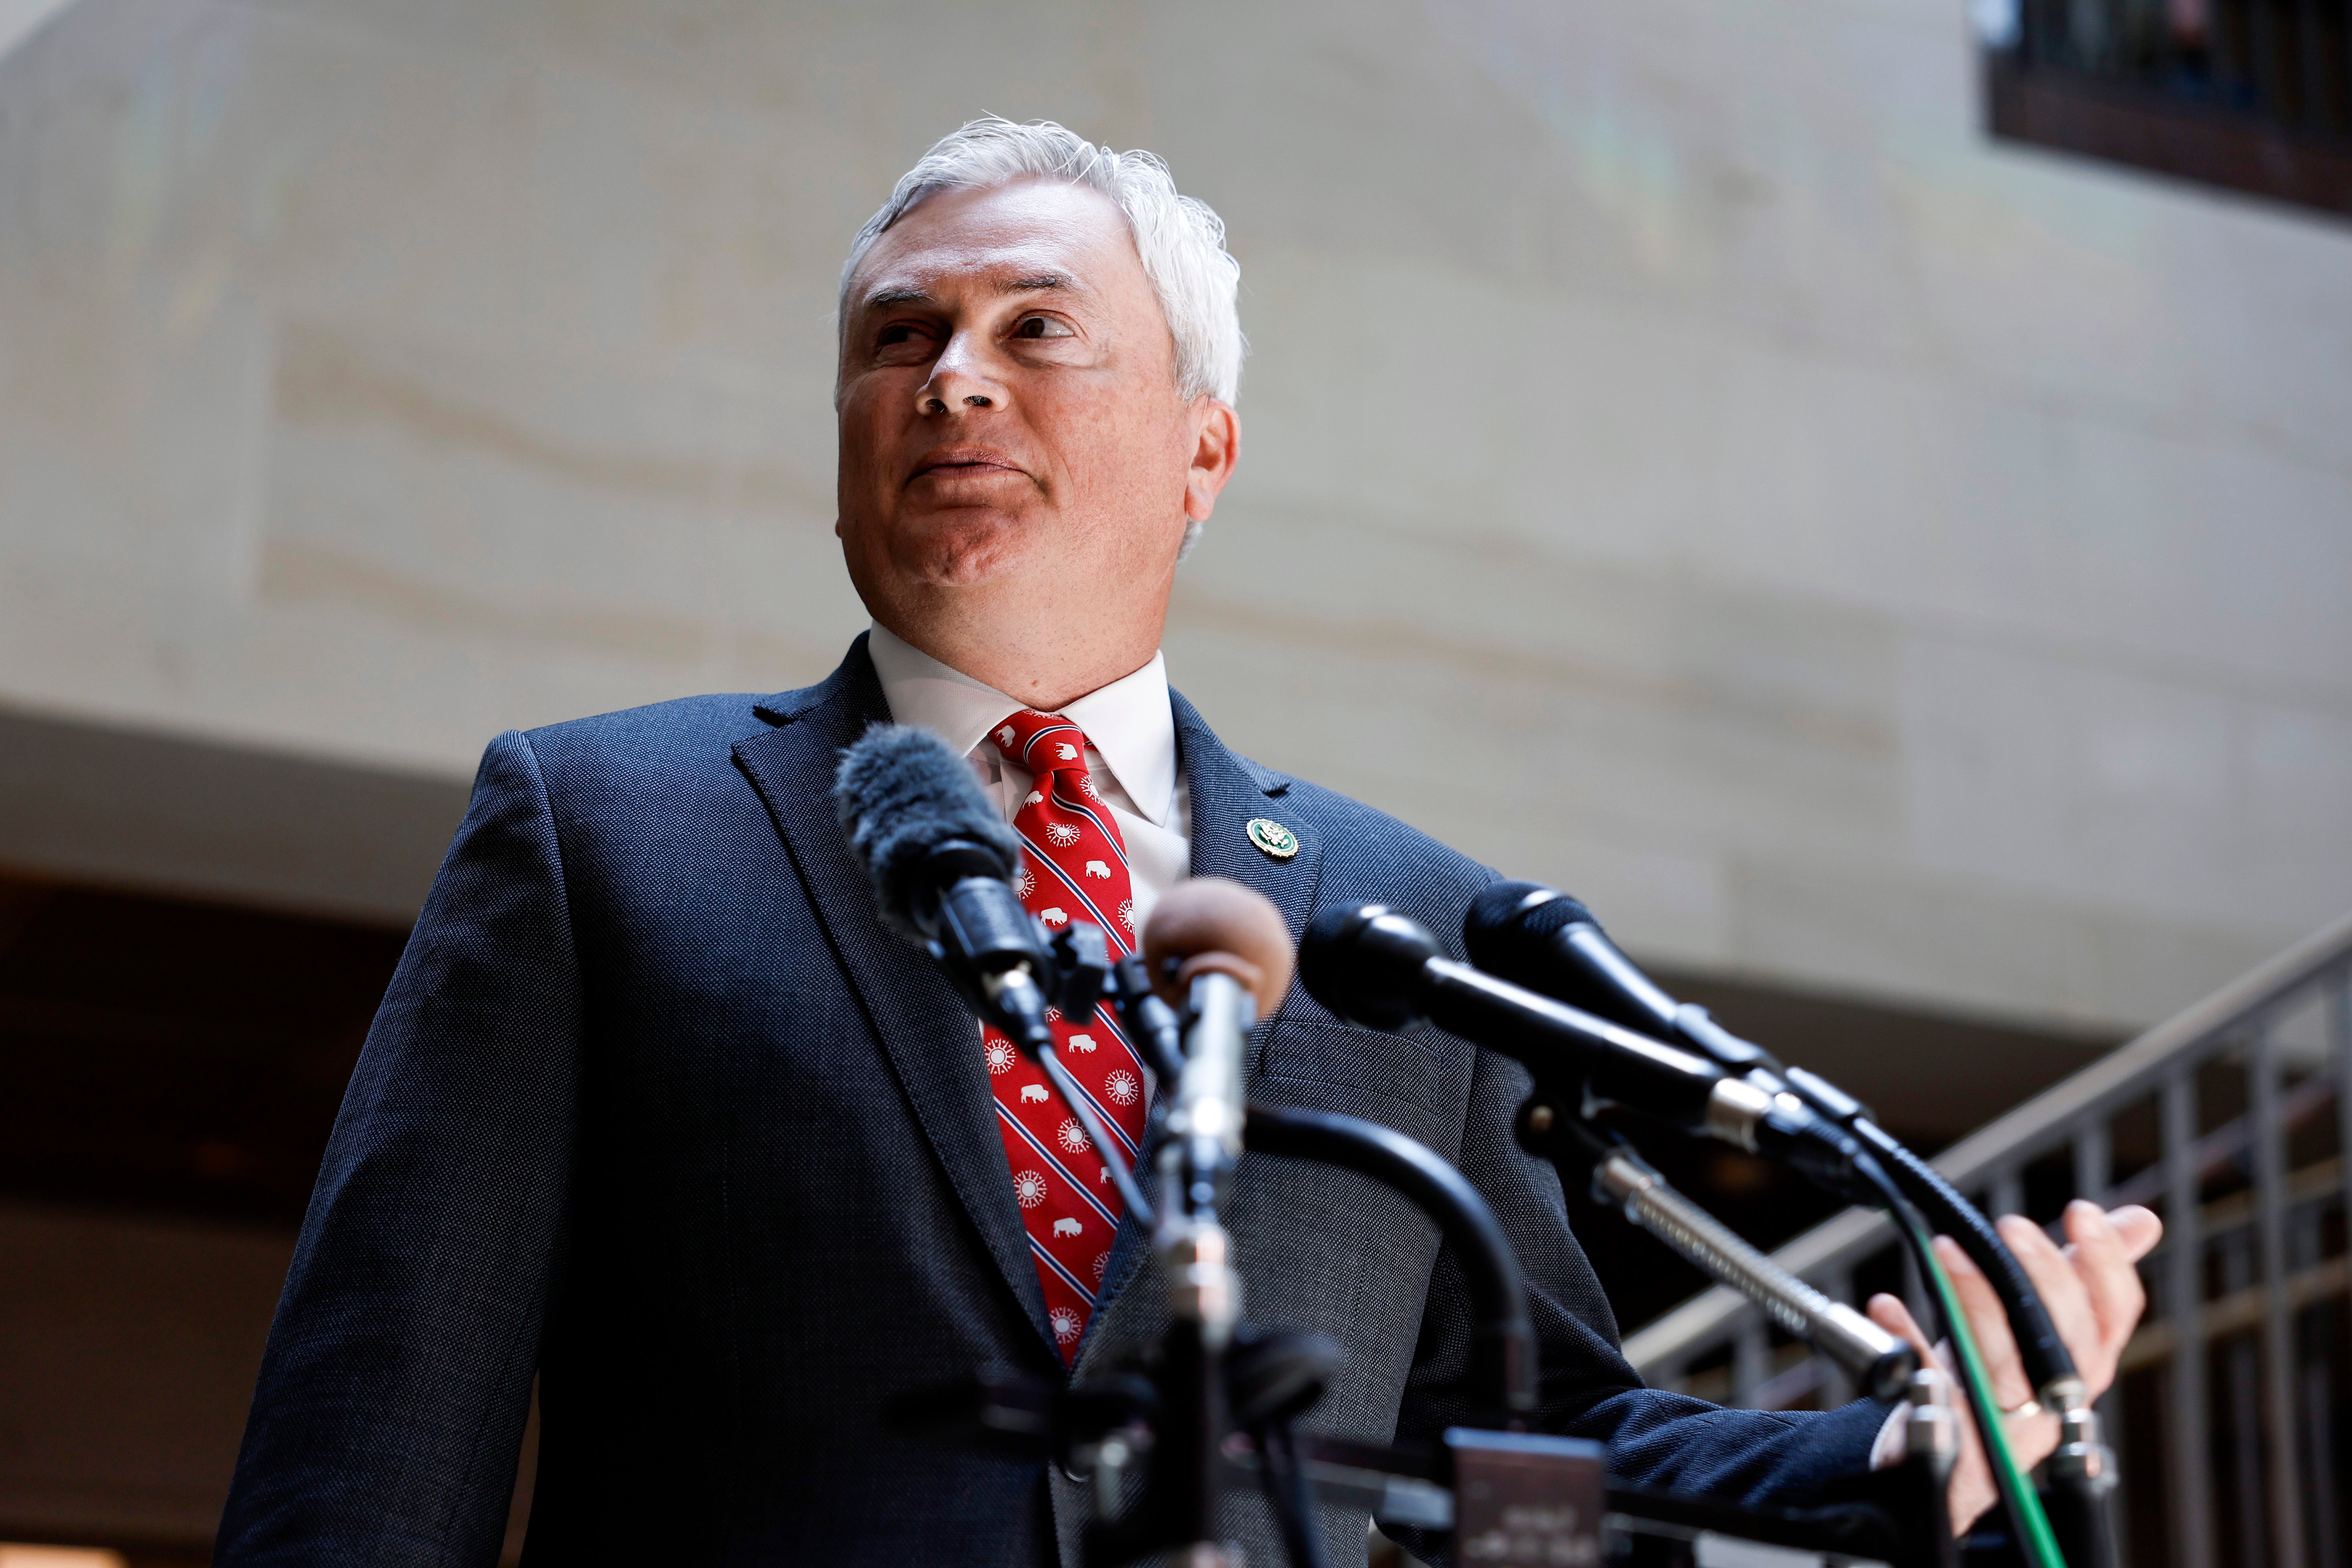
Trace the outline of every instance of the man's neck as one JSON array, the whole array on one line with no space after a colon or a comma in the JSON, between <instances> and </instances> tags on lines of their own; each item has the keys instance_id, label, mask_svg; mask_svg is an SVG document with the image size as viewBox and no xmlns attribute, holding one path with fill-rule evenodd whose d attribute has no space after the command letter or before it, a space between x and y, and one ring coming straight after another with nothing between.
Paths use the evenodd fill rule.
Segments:
<instances>
[{"instance_id":1,"label":"man's neck","mask_svg":"<svg viewBox=\"0 0 2352 1568\"><path fill-rule=\"evenodd\" d=\"M1160 625L1152 625L1145 637L1067 635L1050 625L1018 627L900 624L900 618L875 613L875 620L902 640L946 666L1041 712L1055 712L1149 664L1158 647Z\"/></svg>"}]
</instances>

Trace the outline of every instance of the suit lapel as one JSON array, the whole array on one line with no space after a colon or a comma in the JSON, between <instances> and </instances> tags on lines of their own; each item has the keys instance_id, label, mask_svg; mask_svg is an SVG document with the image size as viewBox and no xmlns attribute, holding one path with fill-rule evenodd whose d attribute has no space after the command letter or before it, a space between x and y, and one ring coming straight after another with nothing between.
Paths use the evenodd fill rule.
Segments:
<instances>
[{"instance_id":1,"label":"suit lapel","mask_svg":"<svg viewBox=\"0 0 2352 1568\"><path fill-rule=\"evenodd\" d=\"M1281 806L1289 781L1237 755L1223 745L1192 705L1172 689L1170 693L1181 768L1190 797L1190 872L1193 877L1216 876L1236 880L1265 895L1282 913L1296 941L1309 916L1320 868L1320 832ZM1083 1375L1092 1360L1084 1353L1100 1344L1118 1344L1131 1335L1112 1332L1106 1321L1116 1300L1134 1279L1149 1250L1149 1237L1131 1216L1123 1216L1106 1272L1104 1289L1088 1328L1076 1372ZM1297 854L1280 861L1256 847L1246 830L1250 820L1267 816L1290 828L1299 841ZM1248 1070L1254 1077L1267 1031L1263 1022L1251 1035ZM1156 1313L1163 1309L1156 1303L1129 1305L1122 1319L1140 1310Z\"/></svg>"},{"instance_id":2,"label":"suit lapel","mask_svg":"<svg viewBox=\"0 0 2352 1568\"><path fill-rule=\"evenodd\" d=\"M831 792L841 752L889 712L861 634L839 668L819 686L770 700L756 710L775 727L736 744L734 753L782 836L825 931L951 1184L1038 1333L1051 1346L1043 1294L1007 1172L994 1106L971 1014L930 958L881 925L869 882L851 853L831 806Z\"/></svg>"},{"instance_id":3,"label":"suit lapel","mask_svg":"<svg viewBox=\"0 0 2352 1568\"><path fill-rule=\"evenodd\" d=\"M1171 690L1180 755L1191 798L1191 875L1213 876L1234 879L1265 895L1283 914L1296 940L1308 918L1319 871L1322 847L1318 830L1281 806L1290 781L1233 752L1223 744L1186 699ZM1300 847L1292 858L1277 859L1256 847L1246 829L1249 821L1261 816L1276 820L1294 833Z\"/></svg>"}]
</instances>

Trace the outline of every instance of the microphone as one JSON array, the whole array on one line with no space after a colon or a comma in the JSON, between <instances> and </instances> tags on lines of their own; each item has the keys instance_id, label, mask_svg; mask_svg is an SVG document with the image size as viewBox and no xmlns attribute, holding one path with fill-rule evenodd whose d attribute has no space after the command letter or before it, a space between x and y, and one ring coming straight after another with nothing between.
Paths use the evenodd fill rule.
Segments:
<instances>
[{"instance_id":1,"label":"microphone","mask_svg":"<svg viewBox=\"0 0 2352 1568\"><path fill-rule=\"evenodd\" d=\"M1287 988L1291 962L1288 927L1270 900L1237 882L1195 878L1171 888L1144 923L1141 975L1157 988L1138 997L1139 1022L1155 1018L1184 1034L1176 1079L1160 1089L1168 1110L1156 1158L1160 1196L1151 1240L1165 1284L1169 1327L1161 1341L1156 1380L1162 1394L1144 1505L1163 1522L1158 1545L1181 1542L1186 1561L1209 1561L1219 1493L1229 1484L1222 1450L1234 1426L1228 1363L1242 1322L1243 1288L1233 1241L1218 1213L1244 1146L1245 1031ZM1312 1541L1296 1489L1268 1487L1286 1539ZM1289 1456L1286 1427L1262 1454ZM1122 1549L1107 1554L1122 1561L1134 1553ZM1262 1446L1274 1428L1260 1428Z\"/></svg>"},{"instance_id":2,"label":"microphone","mask_svg":"<svg viewBox=\"0 0 2352 1568\"><path fill-rule=\"evenodd\" d=\"M1240 883L1219 878L1194 878L1172 887L1152 911L1142 931L1143 961L1162 1001L1181 1005L1187 1026L1177 1079L1168 1089L1170 1143L1162 1150L1162 1173L1171 1191L1163 1210L1176 1226L1213 1213L1222 1180L1243 1151L1245 1032L1277 1005L1290 984L1294 961L1287 923L1267 898ZM1213 1313L1180 1292L1177 1310L1212 1321ZM1220 1280L1230 1278L1220 1267L1209 1272Z\"/></svg>"},{"instance_id":3,"label":"microphone","mask_svg":"<svg viewBox=\"0 0 2352 1568\"><path fill-rule=\"evenodd\" d=\"M968 763L931 732L912 726L877 724L843 753L832 797L853 853L869 876L884 924L929 950L977 1012L1031 1056L1051 1052L1053 1034L1045 1013L1055 970L1046 941L1012 888L1022 863L1021 840L979 788Z\"/></svg>"},{"instance_id":4,"label":"microphone","mask_svg":"<svg viewBox=\"0 0 2352 1568\"><path fill-rule=\"evenodd\" d=\"M1779 1079L1784 1069L1769 1053L1720 1027L1704 1007L1677 1002L1660 988L1612 942L1585 905L1557 889L1528 882L1498 882L1483 890L1472 902L1464 925L1465 950L1475 966L1616 1022L1688 1047L1731 1071L1748 1072L1759 1068Z\"/></svg>"},{"instance_id":5,"label":"microphone","mask_svg":"<svg viewBox=\"0 0 2352 1568\"><path fill-rule=\"evenodd\" d=\"M1929 1164L1878 1126L1865 1106L1821 1077L1801 1068L1786 1068L1764 1049L1727 1031L1700 1006L1675 1002L1614 945L1584 904L1556 889L1531 882L1506 881L1489 886L1474 900L1464 921L1465 948L1477 966L1547 995L1688 1046L1730 1072L1740 1073L1769 1094L1790 1090L1818 1115L1845 1129L1893 1174L1906 1194L1955 1237L1990 1279L2010 1315L2032 1381L2053 1408L2063 1408L2082 1385L2063 1342L2022 1268L1985 1216Z\"/></svg>"},{"instance_id":6,"label":"microphone","mask_svg":"<svg viewBox=\"0 0 2352 1568\"><path fill-rule=\"evenodd\" d=\"M1885 1198L1884 1176L1848 1133L1816 1114L1793 1094L1772 1093L1687 1050L1446 958L1425 927L1379 904L1362 904L1328 910L1311 922L1299 946L1299 969L1309 994L1343 1019L1391 1032L1425 1018L1448 1032L1512 1056L1554 1090L1574 1089L1591 1100L1619 1104L1790 1164L1842 1196L1875 1205Z\"/></svg>"},{"instance_id":7,"label":"microphone","mask_svg":"<svg viewBox=\"0 0 2352 1568\"><path fill-rule=\"evenodd\" d=\"M2069 1562L2106 1563L2117 1561L2112 1499L2112 1461L2074 1361L2027 1273L1990 1220L1935 1168L1877 1125L1867 1108L1832 1084L1801 1068L1784 1068L1767 1051L1722 1029L1702 1007L1675 1002L1616 948L1584 905L1555 889L1525 881L1489 886L1475 899L1464 921L1465 949L1480 967L1523 983L1542 994L1685 1044L1778 1100L1795 1100L1843 1134L1876 1172L1889 1173L1901 1194L1948 1230L1988 1278L2010 1321L2028 1377L2044 1405L2062 1412L2062 1446L2051 1469L2063 1504L2056 1511Z\"/></svg>"},{"instance_id":8,"label":"microphone","mask_svg":"<svg viewBox=\"0 0 2352 1568\"><path fill-rule=\"evenodd\" d=\"M1174 885L1154 908L1142 933L1143 958L1160 994L1171 1003L1181 1002L1192 981L1206 973L1224 973L1252 995L1258 1016L1271 1015L1288 989L1296 962L1286 922L1269 899L1243 884L1222 877L1192 878Z\"/></svg>"}]
</instances>

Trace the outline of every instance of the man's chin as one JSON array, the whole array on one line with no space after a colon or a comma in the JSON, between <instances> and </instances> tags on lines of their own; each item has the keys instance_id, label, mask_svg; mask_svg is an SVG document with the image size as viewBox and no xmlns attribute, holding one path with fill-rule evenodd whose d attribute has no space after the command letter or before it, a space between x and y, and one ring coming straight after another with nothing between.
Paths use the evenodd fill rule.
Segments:
<instances>
[{"instance_id":1,"label":"man's chin","mask_svg":"<svg viewBox=\"0 0 2352 1568\"><path fill-rule=\"evenodd\" d=\"M959 521L928 529L898 552L903 566L922 581L936 587L962 589L979 586L1018 572L1035 542L1013 520L999 517Z\"/></svg>"}]
</instances>

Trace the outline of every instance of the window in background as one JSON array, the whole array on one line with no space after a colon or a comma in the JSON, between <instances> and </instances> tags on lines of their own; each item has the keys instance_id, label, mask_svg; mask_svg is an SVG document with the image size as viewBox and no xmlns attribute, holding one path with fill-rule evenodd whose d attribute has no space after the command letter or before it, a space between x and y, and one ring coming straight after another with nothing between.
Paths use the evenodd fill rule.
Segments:
<instances>
[{"instance_id":1,"label":"window in background","mask_svg":"<svg viewBox=\"0 0 2352 1568\"><path fill-rule=\"evenodd\" d=\"M1970 13L1984 52L1989 127L1996 137L2108 160L2339 214L2352 211L2352 0L1970 0Z\"/></svg>"}]
</instances>

